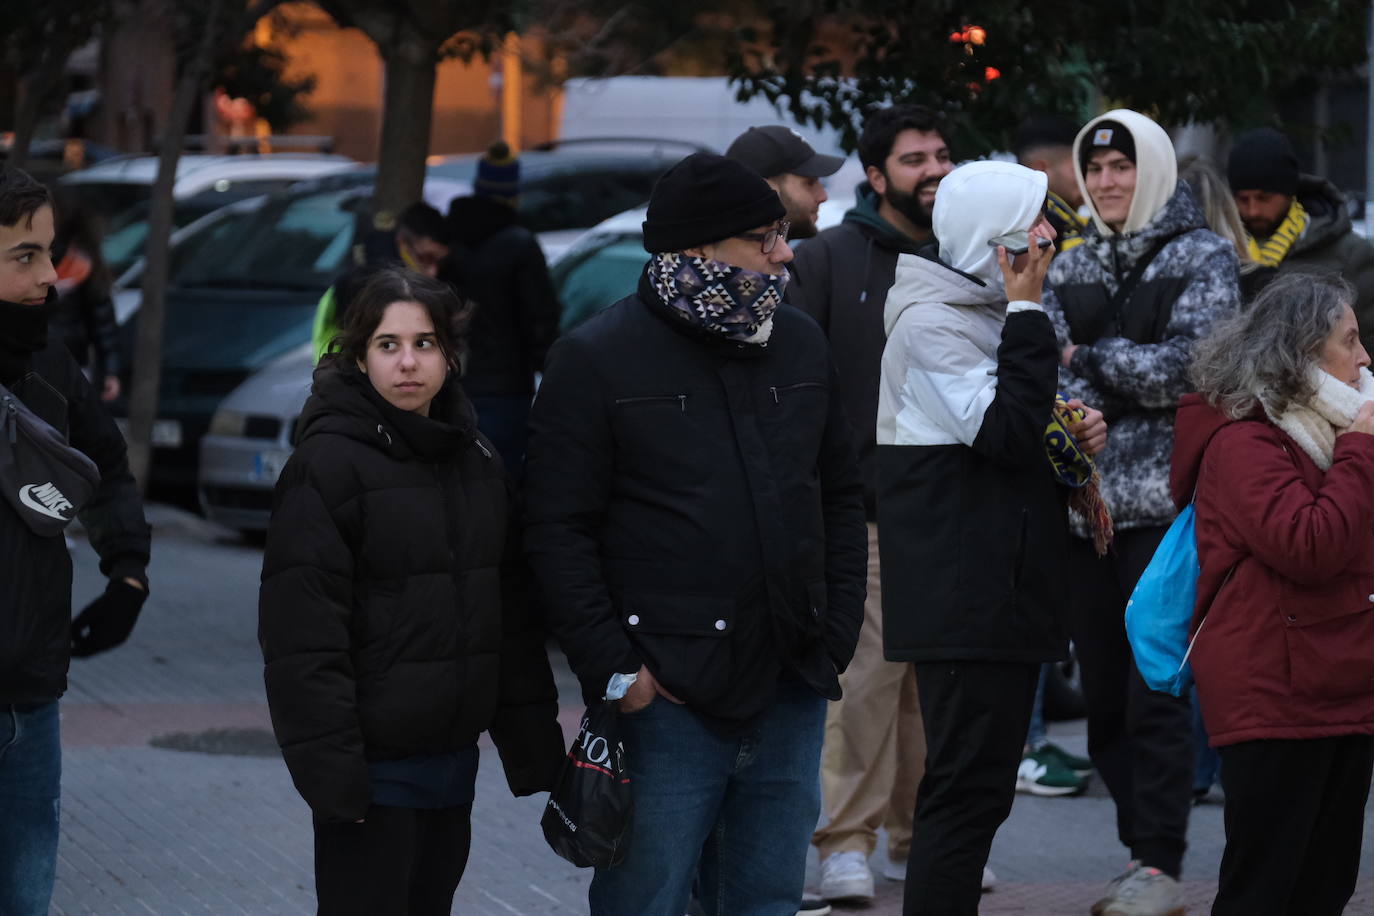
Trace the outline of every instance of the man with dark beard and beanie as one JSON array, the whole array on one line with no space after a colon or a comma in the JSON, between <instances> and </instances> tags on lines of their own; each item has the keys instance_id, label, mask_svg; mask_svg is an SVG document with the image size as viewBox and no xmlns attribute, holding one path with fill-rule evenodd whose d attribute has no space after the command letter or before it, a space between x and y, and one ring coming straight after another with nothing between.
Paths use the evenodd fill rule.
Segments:
<instances>
[{"instance_id":1,"label":"man with dark beard and beanie","mask_svg":"<svg viewBox=\"0 0 1374 916\"><path fill-rule=\"evenodd\" d=\"M851 658L862 619L865 555L862 489L849 430L824 335L811 318L781 303L790 252L783 206L764 180L738 161L698 152L669 169L655 185L644 224L644 245L651 255L636 291L570 332L554 345L532 413L526 479L526 545L550 622L589 701L617 698L635 805L625 863L596 872L589 891L592 916L682 916L696 878L700 901L710 916L795 916L802 896L808 842L820 811L818 772L827 700L840 697L838 676Z\"/></svg>"},{"instance_id":2,"label":"man with dark beard and beanie","mask_svg":"<svg viewBox=\"0 0 1374 916\"><path fill-rule=\"evenodd\" d=\"M72 563L63 537L36 534L20 516L19 508L0 498L0 912L8 916L42 916L47 913L54 883L59 830L58 807L61 763L58 700L65 690L70 656L88 656L116 646L128 637L146 597L150 536L137 489L127 465L123 437L61 339L48 337L49 322L56 305L56 272L51 260L55 216L49 191L21 170L0 167L0 384L97 466L101 479L93 497L78 512L109 582L104 593L71 620ZM19 489L20 502L33 507L32 485ZM46 515L65 512L60 503L46 505Z\"/></svg>"},{"instance_id":3,"label":"man with dark beard and beanie","mask_svg":"<svg viewBox=\"0 0 1374 916\"><path fill-rule=\"evenodd\" d=\"M874 898L874 878L868 863L881 825L887 828L888 846L883 874L902 881L911 838L916 789L924 768L925 740L912 667L884 660L875 491L876 487L875 436L881 359L885 344L883 310L901 253L934 258L937 254L931 229L935 190L953 165L935 113L921 106L896 106L871 114L864 126L857 149L868 180L857 189L857 204L840 223L798 249L788 301L815 317L830 340L863 474L869 537L869 572L865 619L855 657L842 682L846 698L829 710L822 778L827 822L813 837L821 856L821 895L831 900L864 901Z\"/></svg>"},{"instance_id":4,"label":"man with dark beard and beanie","mask_svg":"<svg viewBox=\"0 0 1374 916\"><path fill-rule=\"evenodd\" d=\"M1366 350L1374 349L1374 245L1353 230L1345 195L1329 180L1300 172L1298 159L1287 137L1276 129L1265 127L1245 132L1236 138L1228 159L1228 179L1247 237L1251 260L1279 271L1325 271L1339 274L1356 288L1357 297L1353 304Z\"/></svg>"},{"instance_id":5,"label":"man with dark beard and beanie","mask_svg":"<svg viewBox=\"0 0 1374 916\"><path fill-rule=\"evenodd\" d=\"M751 127L733 141L725 155L743 163L762 176L777 193L784 206L790 226L789 240L809 239L816 235L819 206L829 198L821 179L834 174L844 163L844 158L817 153L797 131L781 125Z\"/></svg>"}]
</instances>

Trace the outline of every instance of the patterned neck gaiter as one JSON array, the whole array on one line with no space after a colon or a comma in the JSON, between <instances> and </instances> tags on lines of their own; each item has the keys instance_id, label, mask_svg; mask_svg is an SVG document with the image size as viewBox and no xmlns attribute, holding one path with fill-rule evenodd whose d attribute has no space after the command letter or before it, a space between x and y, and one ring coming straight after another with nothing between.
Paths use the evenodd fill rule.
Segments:
<instances>
[{"instance_id":1,"label":"patterned neck gaiter","mask_svg":"<svg viewBox=\"0 0 1374 916\"><path fill-rule=\"evenodd\" d=\"M784 267L778 275L770 275L708 259L685 256L679 252L653 254L647 269L648 278L659 298L688 321L733 340L765 346L771 332L773 314L781 302L789 276Z\"/></svg>"}]
</instances>

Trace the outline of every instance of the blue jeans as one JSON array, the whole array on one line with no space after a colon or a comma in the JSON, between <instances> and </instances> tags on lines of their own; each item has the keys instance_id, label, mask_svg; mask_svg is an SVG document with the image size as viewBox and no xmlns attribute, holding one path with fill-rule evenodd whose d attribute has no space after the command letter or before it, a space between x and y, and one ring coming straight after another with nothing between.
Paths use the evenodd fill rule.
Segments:
<instances>
[{"instance_id":1,"label":"blue jeans","mask_svg":"<svg viewBox=\"0 0 1374 916\"><path fill-rule=\"evenodd\" d=\"M1219 779L1221 760L1217 750L1209 746L1209 735L1203 719L1200 705L1194 689L1191 695L1193 731L1195 746L1195 764L1193 788L1195 794L1206 794Z\"/></svg>"},{"instance_id":2,"label":"blue jeans","mask_svg":"<svg viewBox=\"0 0 1374 916\"><path fill-rule=\"evenodd\" d=\"M61 757L57 700L33 706L0 706L0 912L8 916L47 916L54 885L59 829L59 801Z\"/></svg>"},{"instance_id":3,"label":"blue jeans","mask_svg":"<svg viewBox=\"0 0 1374 916\"><path fill-rule=\"evenodd\" d=\"M726 738L712 731L689 709L658 697L645 709L622 716L623 735L635 806L630 849L622 866L596 870L589 892L591 916L682 916L686 911L694 878L700 879L699 900L708 916L796 916L802 894L808 846L820 812L819 768L827 702L801 684L782 683L776 700L752 732Z\"/></svg>"}]
</instances>

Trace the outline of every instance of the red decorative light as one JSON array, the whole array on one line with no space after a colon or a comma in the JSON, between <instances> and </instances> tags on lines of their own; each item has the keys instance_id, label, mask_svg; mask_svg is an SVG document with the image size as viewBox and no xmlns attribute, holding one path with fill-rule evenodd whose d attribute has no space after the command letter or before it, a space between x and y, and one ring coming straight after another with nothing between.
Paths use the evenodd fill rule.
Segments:
<instances>
[{"instance_id":1,"label":"red decorative light","mask_svg":"<svg viewBox=\"0 0 1374 916\"><path fill-rule=\"evenodd\" d=\"M985 68L985 80L989 82L1000 78L1001 76L1000 70L990 66Z\"/></svg>"}]
</instances>

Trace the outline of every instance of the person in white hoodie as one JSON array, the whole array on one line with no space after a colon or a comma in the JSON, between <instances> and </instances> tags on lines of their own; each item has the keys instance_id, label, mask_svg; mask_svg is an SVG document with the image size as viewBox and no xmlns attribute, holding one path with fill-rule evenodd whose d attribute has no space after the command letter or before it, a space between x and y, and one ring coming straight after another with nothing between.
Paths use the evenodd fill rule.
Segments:
<instances>
[{"instance_id":1,"label":"person in white hoodie","mask_svg":"<svg viewBox=\"0 0 1374 916\"><path fill-rule=\"evenodd\" d=\"M1045 215L1046 175L1008 162L964 164L944 179L936 195L932 223L941 248L939 261L903 254L885 306L887 342L883 355L877 424L879 542L885 574L884 649L888 660L914 663L928 749L906 879L904 914L977 914L983 867L995 833L1010 809L1040 663L1064 658L1068 644L1062 614L1070 536L1064 487L1047 430L1055 411L1059 349L1053 327L1040 306L1043 282L1054 252L1036 243L1056 236ZM1071 401L1082 414L1067 426L1079 447L1070 449L1080 467L1107 442L1102 414ZM1018 230L1030 233L1029 250L1013 258L989 241Z\"/></svg>"}]
</instances>

